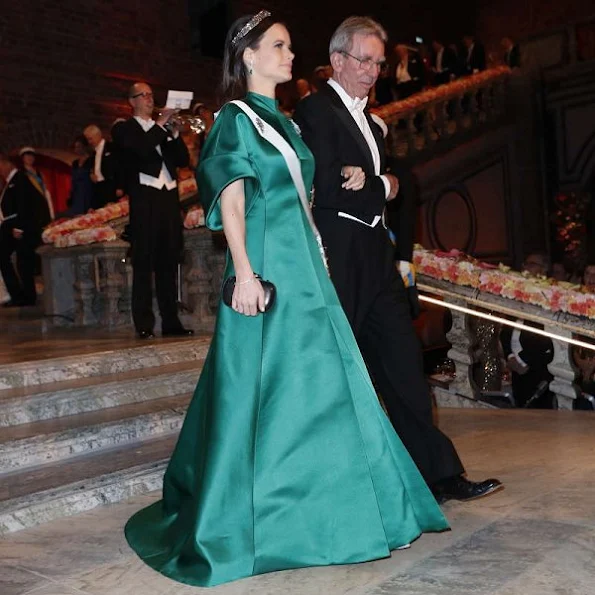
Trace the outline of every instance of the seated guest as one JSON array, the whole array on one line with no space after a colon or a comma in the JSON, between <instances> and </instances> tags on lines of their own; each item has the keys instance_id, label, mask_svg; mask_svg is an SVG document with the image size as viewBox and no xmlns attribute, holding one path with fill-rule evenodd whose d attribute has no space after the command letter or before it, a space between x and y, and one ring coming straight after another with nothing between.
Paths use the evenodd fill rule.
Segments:
<instances>
[{"instance_id":1,"label":"seated guest","mask_svg":"<svg viewBox=\"0 0 595 595\"><path fill-rule=\"evenodd\" d=\"M326 83L332 75L332 72L330 75L329 73L327 65L320 65L315 68L313 72L312 80L311 84L312 92L318 92L322 85Z\"/></svg>"},{"instance_id":2,"label":"seated guest","mask_svg":"<svg viewBox=\"0 0 595 595\"><path fill-rule=\"evenodd\" d=\"M555 262L552 264L550 276L554 279L558 281L562 281L564 282L569 280L570 276L569 270L568 272L563 262Z\"/></svg>"},{"instance_id":3,"label":"seated guest","mask_svg":"<svg viewBox=\"0 0 595 595\"><path fill-rule=\"evenodd\" d=\"M296 88L299 99L300 100L312 94L312 90L309 81L303 78L296 79Z\"/></svg>"},{"instance_id":4,"label":"seated guest","mask_svg":"<svg viewBox=\"0 0 595 595\"><path fill-rule=\"evenodd\" d=\"M51 220L47 201L31 182L31 178L23 171L19 171L6 155L0 153L0 177L5 182L0 199L0 273L11 299L3 305L7 307L31 306L36 304L36 292L34 279L36 258L35 250L41 243L41 234L43 229ZM12 261L12 254L16 254L17 274Z\"/></svg>"},{"instance_id":5,"label":"seated guest","mask_svg":"<svg viewBox=\"0 0 595 595\"><path fill-rule=\"evenodd\" d=\"M504 60L505 64L511 68L520 68L521 65L520 50L519 46L513 42L513 40L509 37L504 37L501 41L501 45L504 51Z\"/></svg>"},{"instance_id":6,"label":"seated guest","mask_svg":"<svg viewBox=\"0 0 595 595\"><path fill-rule=\"evenodd\" d=\"M398 100L405 99L413 94L421 91L424 85L424 67L422 62L414 52L410 52L407 46L403 44L400 44L395 47L395 54L397 58L397 62L394 73L393 81L395 86L396 94Z\"/></svg>"},{"instance_id":7,"label":"seated guest","mask_svg":"<svg viewBox=\"0 0 595 595\"><path fill-rule=\"evenodd\" d=\"M463 45L466 53L463 55L464 59L464 74L468 75L477 73L486 69L486 56L484 47L480 42L476 40L474 36L466 35L463 39Z\"/></svg>"},{"instance_id":8,"label":"seated guest","mask_svg":"<svg viewBox=\"0 0 595 595\"><path fill-rule=\"evenodd\" d=\"M530 273L535 276L547 276L549 271L549 263L547 255L542 252L535 252L529 254L525 259L523 263L522 270Z\"/></svg>"},{"instance_id":9,"label":"seated guest","mask_svg":"<svg viewBox=\"0 0 595 595\"><path fill-rule=\"evenodd\" d=\"M84 214L91 208L93 193L93 185L90 178L92 161L90 157L88 142L84 136L78 136L73 143L73 150L77 157L72 163L72 170L71 174L72 178L71 192L68 201L69 210L64 214L70 216L76 216Z\"/></svg>"},{"instance_id":10,"label":"seated guest","mask_svg":"<svg viewBox=\"0 0 595 595\"><path fill-rule=\"evenodd\" d=\"M118 170L118 159L115 145L105 139L101 130L97 125L88 125L84 131L84 135L89 145L94 153L92 160L92 164L90 177L93 184L93 190L92 209L98 209L111 202L115 202L124 195L120 182L120 174Z\"/></svg>"},{"instance_id":11,"label":"seated guest","mask_svg":"<svg viewBox=\"0 0 595 595\"><path fill-rule=\"evenodd\" d=\"M24 171L28 177L30 182L43 198L46 200L52 221L55 218L52 198L42 173L35 167L36 153L34 148L28 146L22 148L19 152L20 158L21 156Z\"/></svg>"},{"instance_id":12,"label":"seated guest","mask_svg":"<svg viewBox=\"0 0 595 595\"><path fill-rule=\"evenodd\" d=\"M433 75L433 82L436 87L449 82L455 79L457 67L457 58L451 49L446 47L438 40L434 40L432 43L431 68Z\"/></svg>"},{"instance_id":13,"label":"seated guest","mask_svg":"<svg viewBox=\"0 0 595 595\"><path fill-rule=\"evenodd\" d=\"M527 330L504 326L501 333L501 341L504 354L507 359L507 364L511 372L513 394L517 407L524 407L549 409L554 407L555 398L549 389L549 384L554 376L548 371L548 365L553 360L554 348L551 339ZM522 268L534 275L546 276L548 272L548 265L547 256L541 252L528 255ZM541 328L538 324L518 319L528 327Z\"/></svg>"}]
</instances>

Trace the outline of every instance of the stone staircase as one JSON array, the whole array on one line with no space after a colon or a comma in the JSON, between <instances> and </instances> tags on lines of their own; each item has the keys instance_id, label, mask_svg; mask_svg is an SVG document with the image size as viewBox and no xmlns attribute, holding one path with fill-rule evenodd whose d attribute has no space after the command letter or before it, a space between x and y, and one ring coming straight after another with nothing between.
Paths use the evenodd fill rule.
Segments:
<instances>
[{"instance_id":1,"label":"stone staircase","mask_svg":"<svg viewBox=\"0 0 595 595\"><path fill-rule=\"evenodd\" d=\"M104 504L117 502L132 496L160 489L162 476L208 350L210 336L194 338L95 353L0 366L0 535L30 527L55 519L73 515Z\"/></svg>"}]
</instances>

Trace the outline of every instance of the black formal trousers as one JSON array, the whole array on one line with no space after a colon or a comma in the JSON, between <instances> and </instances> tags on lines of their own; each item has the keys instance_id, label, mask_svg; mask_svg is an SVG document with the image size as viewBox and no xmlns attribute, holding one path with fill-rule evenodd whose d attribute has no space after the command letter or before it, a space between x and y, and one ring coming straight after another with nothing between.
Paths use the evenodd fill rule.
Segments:
<instances>
[{"instance_id":1,"label":"black formal trousers","mask_svg":"<svg viewBox=\"0 0 595 595\"><path fill-rule=\"evenodd\" d=\"M179 202L178 190L157 189L146 186L137 186L130 196L130 227L133 273L132 302L132 312L134 324L137 331L152 331L155 323L155 318L152 306L152 280L154 274L155 290L163 331L170 331L178 329L182 326L177 314L177 270L182 248L182 225Z\"/></svg>"},{"instance_id":2,"label":"black formal trousers","mask_svg":"<svg viewBox=\"0 0 595 595\"><path fill-rule=\"evenodd\" d=\"M33 305L36 300L36 292L34 279L36 260L36 243L28 241L24 238L16 240L12 235L11 227L4 229L0 229L0 269L5 284L12 301ZM16 272L11 258L16 252Z\"/></svg>"},{"instance_id":3,"label":"black formal trousers","mask_svg":"<svg viewBox=\"0 0 595 595\"><path fill-rule=\"evenodd\" d=\"M422 351L410 314L410 307L401 277L395 275L393 282L379 293L369 309L356 335L365 362L384 402L392 424L427 483L431 485L441 480L464 473L464 468L451 440L434 425L430 392L424 375Z\"/></svg>"},{"instance_id":4,"label":"black formal trousers","mask_svg":"<svg viewBox=\"0 0 595 595\"><path fill-rule=\"evenodd\" d=\"M92 203L91 207L95 210L105 207L108 203L117 201L116 192L116 186L115 181L107 180L93 184L93 188Z\"/></svg>"}]
</instances>

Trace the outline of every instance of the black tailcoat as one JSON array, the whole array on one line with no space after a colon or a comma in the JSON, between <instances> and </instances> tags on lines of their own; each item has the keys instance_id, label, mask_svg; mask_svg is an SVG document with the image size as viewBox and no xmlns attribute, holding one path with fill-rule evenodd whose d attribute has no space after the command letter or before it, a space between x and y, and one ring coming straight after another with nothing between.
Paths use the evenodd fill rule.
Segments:
<instances>
[{"instance_id":1,"label":"black tailcoat","mask_svg":"<svg viewBox=\"0 0 595 595\"><path fill-rule=\"evenodd\" d=\"M51 220L48 204L46 200L30 182L27 175L21 171L17 171L8 183L2 195L1 209L5 219L0 228L0 268L6 287L13 301L32 305L36 299L34 279L35 263L35 250L41 243L41 236L43 229ZM13 229L20 229L23 233L20 239L13 238ZM11 257L16 252L18 277L14 268Z\"/></svg>"},{"instance_id":2,"label":"black tailcoat","mask_svg":"<svg viewBox=\"0 0 595 595\"><path fill-rule=\"evenodd\" d=\"M170 132L156 124L146 132L135 118L114 125L112 136L118 148L125 188L130 198L130 235L133 265L133 291L132 308L135 325L138 331L152 331L154 322L151 300L151 273L155 272L155 287L164 331L177 330L181 325L177 315L176 296L176 268L180 258L183 245L181 216L178 190L157 189L141 184L139 174L143 173L158 179L164 163L173 181L177 179L177 167L187 167L189 160L188 151L181 137L174 138Z\"/></svg>"},{"instance_id":3,"label":"black tailcoat","mask_svg":"<svg viewBox=\"0 0 595 595\"><path fill-rule=\"evenodd\" d=\"M399 233L398 208L391 218L397 240L397 250L391 243L382 222L373 227L367 226L385 212L385 185L375 173L372 155L363 135L339 95L327 84L318 93L304 99L297 106L295 118L302 131L303 138L316 158L314 217L326 247L331 277L351 325L365 361L384 401L394 427L428 484L462 473L463 467L450 440L433 425L431 403L428 386L424 376L421 351L410 314L407 296L401 277L395 272L395 257L401 258L412 251L412 233ZM342 189L341 168L346 165L360 166L366 172L366 183L362 190L355 192ZM386 173L387 163L381 129L367 116L380 156L380 173ZM415 204L401 205L412 213L403 213L403 222L410 227L414 218ZM399 247L399 242L411 242L410 248ZM355 222L347 217L355 217L365 223Z\"/></svg>"}]
</instances>

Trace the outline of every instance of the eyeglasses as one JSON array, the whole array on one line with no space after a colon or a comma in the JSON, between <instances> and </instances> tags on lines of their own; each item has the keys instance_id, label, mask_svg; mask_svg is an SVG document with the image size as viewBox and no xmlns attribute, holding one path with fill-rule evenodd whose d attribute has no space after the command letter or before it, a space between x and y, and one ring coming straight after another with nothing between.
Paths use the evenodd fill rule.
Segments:
<instances>
[{"instance_id":1,"label":"eyeglasses","mask_svg":"<svg viewBox=\"0 0 595 595\"><path fill-rule=\"evenodd\" d=\"M374 65L380 70L384 68L386 64L386 60L375 61L369 58L361 59L345 51L341 51L341 53L356 60L359 64L359 68L366 71L371 70Z\"/></svg>"},{"instance_id":2,"label":"eyeglasses","mask_svg":"<svg viewBox=\"0 0 595 595\"><path fill-rule=\"evenodd\" d=\"M149 98L153 98L153 93L151 92L142 92L131 96L131 98L135 98L142 97L145 99Z\"/></svg>"}]
</instances>

